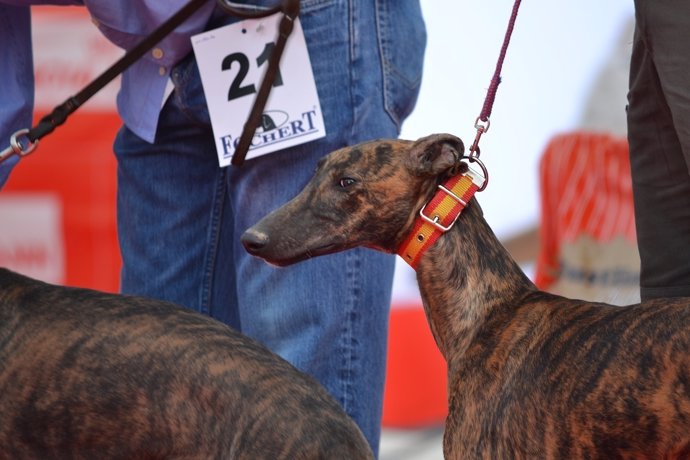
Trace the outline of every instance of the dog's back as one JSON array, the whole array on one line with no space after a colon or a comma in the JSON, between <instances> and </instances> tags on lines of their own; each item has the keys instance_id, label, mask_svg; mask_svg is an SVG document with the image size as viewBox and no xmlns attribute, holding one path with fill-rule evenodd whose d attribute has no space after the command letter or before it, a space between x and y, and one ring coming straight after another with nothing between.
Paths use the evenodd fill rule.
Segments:
<instances>
[{"instance_id":1,"label":"dog's back","mask_svg":"<svg viewBox=\"0 0 690 460\"><path fill-rule=\"evenodd\" d=\"M326 391L316 382L256 342L207 317L166 302L49 285L0 269L0 458L159 458L308 459L345 458L350 459L373 458L363 435Z\"/></svg>"},{"instance_id":2,"label":"dog's back","mask_svg":"<svg viewBox=\"0 0 690 460\"><path fill-rule=\"evenodd\" d=\"M467 352L448 363L452 405L447 424L445 445L448 458L649 458L685 459L690 458L690 350L690 307L688 299L667 299L626 307L618 307L568 299L541 292L534 292L517 305L495 308L478 332Z\"/></svg>"}]
</instances>

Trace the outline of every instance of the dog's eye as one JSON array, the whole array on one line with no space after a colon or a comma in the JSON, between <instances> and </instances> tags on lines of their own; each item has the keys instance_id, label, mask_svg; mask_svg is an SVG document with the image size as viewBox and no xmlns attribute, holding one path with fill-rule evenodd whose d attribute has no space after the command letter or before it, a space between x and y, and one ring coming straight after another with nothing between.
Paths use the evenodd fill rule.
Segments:
<instances>
[{"instance_id":1,"label":"dog's eye","mask_svg":"<svg viewBox=\"0 0 690 460\"><path fill-rule=\"evenodd\" d=\"M356 183L356 180L352 178L346 177L339 179L339 186L343 188L346 188Z\"/></svg>"}]
</instances>

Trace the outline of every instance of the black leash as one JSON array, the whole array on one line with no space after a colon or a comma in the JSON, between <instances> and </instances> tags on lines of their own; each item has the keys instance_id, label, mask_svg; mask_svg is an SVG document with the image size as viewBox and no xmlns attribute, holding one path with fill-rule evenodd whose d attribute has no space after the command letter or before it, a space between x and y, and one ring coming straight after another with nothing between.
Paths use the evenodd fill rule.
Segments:
<instances>
[{"instance_id":1,"label":"black leash","mask_svg":"<svg viewBox=\"0 0 690 460\"><path fill-rule=\"evenodd\" d=\"M139 59L209 0L190 0L187 4L79 92L56 107L32 128L19 130L11 136L10 146L0 152L0 163L13 155L26 156L35 150L40 139L49 134L66 121L67 117L126 69ZM280 4L269 9L250 12L230 6L223 0L218 0L218 5L230 15L244 19L258 19L282 11L284 15L280 24L278 41L269 59L267 71L263 78L259 91L245 126L237 148L232 160L233 165L240 166L243 162L255 131L260 122L264 107L278 70L278 65L288 37L291 32L294 21L299 14L299 0L282 0Z\"/></svg>"},{"instance_id":2,"label":"black leash","mask_svg":"<svg viewBox=\"0 0 690 460\"><path fill-rule=\"evenodd\" d=\"M299 14L300 5L298 0L283 0L283 12L284 14L279 26L279 36L276 44L269 58L267 69L260 86L250 114L244 126L243 131L233 156L230 163L235 166L241 166L243 163L250 146L253 136L260 123L265 105L279 69L279 63L288 38L292 31L295 20Z\"/></svg>"}]
</instances>

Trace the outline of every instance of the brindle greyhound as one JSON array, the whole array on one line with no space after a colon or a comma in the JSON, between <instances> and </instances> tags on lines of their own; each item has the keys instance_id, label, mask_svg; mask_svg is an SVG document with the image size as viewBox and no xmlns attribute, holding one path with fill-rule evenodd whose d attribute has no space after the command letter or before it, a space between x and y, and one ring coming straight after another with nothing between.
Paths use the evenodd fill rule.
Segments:
<instances>
[{"instance_id":1,"label":"brindle greyhound","mask_svg":"<svg viewBox=\"0 0 690 460\"><path fill-rule=\"evenodd\" d=\"M539 291L506 252L485 221L474 198L454 226L421 256L415 270L430 328L448 365L449 409L444 438L444 454L447 459L560 458L690 458L690 299L668 299L621 307L568 299ZM394 254L408 237L422 208L434 194L440 181L459 171L458 161L464 149L461 141L452 135L434 135L417 141L381 140L338 150L321 162L313 179L297 197L256 224L242 236L248 252L280 266L362 245Z\"/></svg>"},{"instance_id":2,"label":"brindle greyhound","mask_svg":"<svg viewBox=\"0 0 690 460\"><path fill-rule=\"evenodd\" d=\"M0 268L0 459L287 459L374 459L364 436L330 395L316 382L256 342L210 318L163 301L48 285Z\"/></svg>"}]
</instances>

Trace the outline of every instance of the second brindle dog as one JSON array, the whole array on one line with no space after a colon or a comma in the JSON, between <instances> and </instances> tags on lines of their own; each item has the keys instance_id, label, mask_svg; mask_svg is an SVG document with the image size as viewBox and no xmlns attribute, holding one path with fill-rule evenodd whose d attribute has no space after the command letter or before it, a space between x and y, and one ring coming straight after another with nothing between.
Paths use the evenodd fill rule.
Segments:
<instances>
[{"instance_id":1,"label":"second brindle dog","mask_svg":"<svg viewBox=\"0 0 690 460\"><path fill-rule=\"evenodd\" d=\"M431 330L448 366L449 408L444 438L444 452L447 459L563 458L582 459L644 458L649 459L690 458L690 299L664 299L623 307L564 298L538 290L506 252L485 221L477 201L473 198L454 226L423 255L416 268L419 286ZM248 251L274 264L283 265L361 245L395 254L412 228L422 206L434 195L438 183L458 171L463 143L452 135L435 135L415 141L382 140L342 149L331 154L319 166L313 179L298 196L247 231L242 239Z\"/></svg>"},{"instance_id":2,"label":"second brindle dog","mask_svg":"<svg viewBox=\"0 0 690 460\"><path fill-rule=\"evenodd\" d=\"M359 428L319 383L255 341L209 317L164 301L46 284L0 268L0 460L44 459L201 460L285 460L374 459L373 454Z\"/></svg>"}]
</instances>

